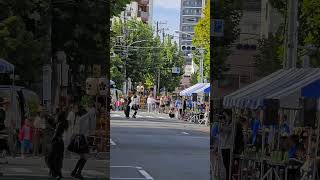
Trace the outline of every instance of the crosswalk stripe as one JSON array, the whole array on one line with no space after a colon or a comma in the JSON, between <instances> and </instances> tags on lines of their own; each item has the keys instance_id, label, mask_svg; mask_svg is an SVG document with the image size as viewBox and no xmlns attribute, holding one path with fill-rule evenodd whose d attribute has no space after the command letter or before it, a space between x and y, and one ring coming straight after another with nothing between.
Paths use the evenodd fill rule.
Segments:
<instances>
[{"instance_id":1,"label":"crosswalk stripe","mask_svg":"<svg viewBox=\"0 0 320 180\"><path fill-rule=\"evenodd\" d=\"M111 139L110 140L110 144L114 146L117 144Z\"/></svg>"},{"instance_id":2,"label":"crosswalk stripe","mask_svg":"<svg viewBox=\"0 0 320 180\"><path fill-rule=\"evenodd\" d=\"M29 170L24 168L7 168L10 169L12 171L19 173L30 173L33 172Z\"/></svg>"},{"instance_id":3,"label":"crosswalk stripe","mask_svg":"<svg viewBox=\"0 0 320 180\"><path fill-rule=\"evenodd\" d=\"M84 173L89 175L98 176L103 176L106 174L93 170L83 170Z\"/></svg>"}]
</instances>

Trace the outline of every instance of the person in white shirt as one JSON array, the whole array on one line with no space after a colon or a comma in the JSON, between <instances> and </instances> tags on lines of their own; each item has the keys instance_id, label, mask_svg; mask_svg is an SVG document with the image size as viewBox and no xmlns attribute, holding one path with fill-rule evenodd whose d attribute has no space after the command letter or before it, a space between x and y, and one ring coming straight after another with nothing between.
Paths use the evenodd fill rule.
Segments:
<instances>
[{"instance_id":1,"label":"person in white shirt","mask_svg":"<svg viewBox=\"0 0 320 180\"><path fill-rule=\"evenodd\" d=\"M79 120L79 116L77 114L79 110L78 105L73 105L72 107L71 105L71 110L68 114L67 119L69 126L68 130L67 131L66 133L65 131L64 137L65 147L69 147L68 146L70 142L70 140L74 132L75 131L77 130L77 126L75 125L75 121L76 123L78 118ZM68 157L71 154L66 150L65 152Z\"/></svg>"},{"instance_id":2,"label":"person in white shirt","mask_svg":"<svg viewBox=\"0 0 320 180\"><path fill-rule=\"evenodd\" d=\"M149 95L147 99L147 105L149 114L151 111L152 113L153 108L152 107L154 101L153 100L152 95Z\"/></svg>"},{"instance_id":3,"label":"person in white shirt","mask_svg":"<svg viewBox=\"0 0 320 180\"><path fill-rule=\"evenodd\" d=\"M134 111L133 118L136 118L138 108L139 100L138 96L137 95L133 95L132 98L131 104L130 105L131 109L135 110Z\"/></svg>"}]
</instances>

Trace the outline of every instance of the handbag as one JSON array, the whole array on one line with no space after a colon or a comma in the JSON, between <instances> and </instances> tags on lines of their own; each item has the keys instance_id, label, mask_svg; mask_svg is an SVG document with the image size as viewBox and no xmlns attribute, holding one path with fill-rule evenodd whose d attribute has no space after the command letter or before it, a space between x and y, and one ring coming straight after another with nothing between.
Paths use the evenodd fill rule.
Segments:
<instances>
[{"instance_id":1,"label":"handbag","mask_svg":"<svg viewBox=\"0 0 320 180\"><path fill-rule=\"evenodd\" d=\"M68 150L68 151L76 153L88 153L89 151L89 147L86 139L84 135L73 135L69 144L67 148Z\"/></svg>"},{"instance_id":2,"label":"handbag","mask_svg":"<svg viewBox=\"0 0 320 180\"><path fill-rule=\"evenodd\" d=\"M86 139L84 135L78 134L74 134L73 132L73 134L70 141L69 145L67 146L67 150L71 152L78 153L88 153L89 151L89 147ZM76 122L76 118L75 118L73 126L73 131Z\"/></svg>"}]
</instances>

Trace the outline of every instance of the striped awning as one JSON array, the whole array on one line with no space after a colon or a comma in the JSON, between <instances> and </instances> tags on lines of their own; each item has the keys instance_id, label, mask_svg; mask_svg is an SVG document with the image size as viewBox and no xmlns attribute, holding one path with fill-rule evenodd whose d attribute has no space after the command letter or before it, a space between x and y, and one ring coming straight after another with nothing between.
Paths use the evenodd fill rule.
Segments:
<instances>
[{"instance_id":1,"label":"striped awning","mask_svg":"<svg viewBox=\"0 0 320 180\"><path fill-rule=\"evenodd\" d=\"M199 83L197 84L196 84L180 92L180 96L192 96L193 93L196 93L194 92L206 86L208 83Z\"/></svg>"},{"instance_id":2,"label":"striped awning","mask_svg":"<svg viewBox=\"0 0 320 180\"><path fill-rule=\"evenodd\" d=\"M225 96L223 103L224 107L229 108L233 107L244 108L256 109L262 106L264 99L283 99L287 95L296 91L297 91L306 85L320 78L320 68L294 68L292 69L283 69L271 74L271 75L265 77L260 80L249 85L234 92L229 95ZM298 96L301 97L301 93L297 93Z\"/></svg>"},{"instance_id":3,"label":"striped awning","mask_svg":"<svg viewBox=\"0 0 320 180\"><path fill-rule=\"evenodd\" d=\"M206 83L206 85L199 89L194 91L194 93L209 93L210 91L210 83Z\"/></svg>"}]
</instances>

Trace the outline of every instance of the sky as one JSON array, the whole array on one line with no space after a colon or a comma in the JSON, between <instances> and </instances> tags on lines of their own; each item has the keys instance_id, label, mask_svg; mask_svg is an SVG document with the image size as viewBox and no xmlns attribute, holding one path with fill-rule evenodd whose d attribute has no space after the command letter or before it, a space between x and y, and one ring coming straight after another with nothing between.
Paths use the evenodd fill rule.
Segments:
<instances>
[{"instance_id":1,"label":"sky","mask_svg":"<svg viewBox=\"0 0 320 180\"><path fill-rule=\"evenodd\" d=\"M154 25L155 27L155 22L158 21L163 23L167 23L168 24L159 25L160 28L166 28L170 29L165 32L168 34L169 34L177 36L179 35L173 31L178 30L179 30L180 16L180 6L181 0L152 0L154 1L153 8L153 17Z\"/></svg>"}]
</instances>

